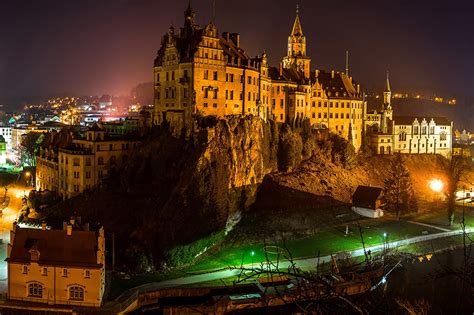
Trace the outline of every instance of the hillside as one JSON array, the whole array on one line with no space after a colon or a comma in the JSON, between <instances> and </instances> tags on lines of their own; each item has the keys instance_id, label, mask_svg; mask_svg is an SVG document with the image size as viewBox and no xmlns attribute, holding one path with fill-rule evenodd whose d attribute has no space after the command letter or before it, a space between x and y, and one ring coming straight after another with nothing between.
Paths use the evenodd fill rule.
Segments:
<instances>
[{"instance_id":1,"label":"hillside","mask_svg":"<svg viewBox=\"0 0 474 315\"><path fill-rule=\"evenodd\" d=\"M243 118L234 117L226 120L204 119L196 121L195 129L190 136L175 137L165 128L156 131L133 155L124 169L99 190L91 194L76 197L48 210L49 217L58 219L57 224L74 213L83 216L83 220L102 222L109 233L115 233L116 243L120 245L117 251L117 261L124 266L137 266L137 258L147 266L152 264L159 268L166 249L190 243L217 231L228 230L242 219L237 229L241 235L260 237L255 229L271 234L275 231L286 233L309 233L321 224L337 224L351 219L348 209L351 196L357 185L381 186L386 177L390 157L368 157L356 156L346 141L335 135L322 134L307 127L297 130L249 117ZM414 186L421 199L429 200L426 190L427 180L441 169L439 156L412 156L407 159L407 166L414 175Z\"/></svg>"}]
</instances>

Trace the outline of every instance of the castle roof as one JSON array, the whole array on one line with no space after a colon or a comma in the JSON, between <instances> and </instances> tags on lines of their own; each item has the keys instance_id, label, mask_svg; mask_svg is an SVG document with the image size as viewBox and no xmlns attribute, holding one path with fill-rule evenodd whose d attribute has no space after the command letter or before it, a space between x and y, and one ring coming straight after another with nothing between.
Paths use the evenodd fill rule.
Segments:
<instances>
[{"instance_id":1,"label":"castle roof","mask_svg":"<svg viewBox=\"0 0 474 315\"><path fill-rule=\"evenodd\" d=\"M298 10L296 16L296 17L294 22L291 34L291 36L303 36L302 26L301 25L299 17Z\"/></svg>"},{"instance_id":2,"label":"castle roof","mask_svg":"<svg viewBox=\"0 0 474 315\"><path fill-rule=\"evenodd\" d=\"M282 68L282 70L281 75L279 69L275 67L269 67L268 70L269 76L272 80L279 81L289 81L298 84L309 84L309 80L305 77L304 72L298 70L292 67L293 68Z\"/></svg>"},{"instance_id":3,"label":"castle roof","mask_svg":"<svg viewBox=\"0 0 474 315\"><path fill-rule=\"evenodd\" d=\"M428 123L432 120L434 121L436 125L447 126L451 126L451 121L445 117L438 117L424 116L426 117L420 116L395 116L394 115L393 120L395 123L395 125L412 125L415 121L415 119L419 123L421 123L424 119Z\"/></svg>"},{"instance_id":4,"label":"castle roof","mask_svg":"<svg viewBox=\"0 0 474 315\"><path fill-rule=\"evenodd\" d=\"M23 263L31 263L30 252L31 248L40 252L38 264L42 265L73 266L97 268L101 266L97 262L98 238L96 232L86 231L74 231L68 236L66 230L48 230L25 228L17 227L15 233L10 256L7 260L10 262Z\"/></svg>"},{"instance_id":5,"label":"castle roof","mask_svg":"<svg viewBox=\"0 0 474 315\"><path fill-rule=\"evenodd\" d=\"M357 92L356 88L350 77L343 73L339 72L335 72L334 75L331 72L319 71L318 76L316 76L313 71L311 78L313 82L317 80L322 86L323 90L325 90L328 97L331 98L340 98L353 99L360 98L360 96Z\"/></svg>"}]
</instances>

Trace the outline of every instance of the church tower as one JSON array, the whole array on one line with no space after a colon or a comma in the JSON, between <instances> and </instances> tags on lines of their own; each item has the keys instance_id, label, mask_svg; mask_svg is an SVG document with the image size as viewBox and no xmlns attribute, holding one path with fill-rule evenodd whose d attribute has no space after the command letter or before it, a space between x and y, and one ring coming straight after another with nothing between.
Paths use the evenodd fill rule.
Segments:
<instances>
[{"instance_id":1,"label":"church tower","mask_svg":"<svg viewBox=\"0 0 474 315\"><path fill-rule=\"evenodd\" d=\"M288 68L294 67L299 70L304 72L305 77L309 78L310 74L310 64L311 60L306 54L306 38L303 33L300 21L299 14L299 9L297 5L296 12L296 16L290 36L288 38L288 50L287 55L283 59L283 67Z\"/></svg>"},{"instance_id":2,"label":"church tower","mask_svg":"<svg viewBox=\"0 0 474 315\"><path fill-rule=\"evenodd\" d=\"M384 94L384 106L386 107L390 106L391 108L391 92L389 78L389 73L387 70L387 74L386 81L385 90L383 94Z\"/></svg>"},{"instance_id":3,"label":"church tower","mask_svg":"<svg viewBox=\"0 0 474 315\"><path fill-rule=\"evenodd\" d=\"M389 123L388 120L392 120L393 118L393 112L391 104L391 91L389 79L389 73L387 70L386 85L385 83L384 98L382 107L381 128L382 133L388 133L388 127Z\"/></svg>"}]
</instances>

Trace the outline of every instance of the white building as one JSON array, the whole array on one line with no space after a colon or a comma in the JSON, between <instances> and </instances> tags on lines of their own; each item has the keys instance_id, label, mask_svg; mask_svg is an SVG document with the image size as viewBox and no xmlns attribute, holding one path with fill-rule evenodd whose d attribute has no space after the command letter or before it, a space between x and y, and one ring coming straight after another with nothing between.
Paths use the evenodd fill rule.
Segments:
<instances>
[{"instance_id":1,"label":"white building","mask_svg":"<svg viewBox=\"0 0 474 315\"><path fill-rule=\"evenodd\" d=\"M10 126L0 126L0 135L3 136L4 139L6 143L7 149L9 151L11 150L12 146L12 127Z\"/></svg>"}]
</instances>

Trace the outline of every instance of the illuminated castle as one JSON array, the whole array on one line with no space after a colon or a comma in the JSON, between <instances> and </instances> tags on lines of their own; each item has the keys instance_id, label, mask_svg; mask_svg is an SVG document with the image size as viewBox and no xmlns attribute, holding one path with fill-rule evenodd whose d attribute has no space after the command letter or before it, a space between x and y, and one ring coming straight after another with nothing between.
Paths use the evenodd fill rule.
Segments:
<instances>
[{"instance_id":1,"label":"illuminated castle","mask_svg":"<svg viewBox=\"0 0 474 315\"><path fill-rule=\"evenodd\" d=\"M287 55L277 67L269 66L266 53L250 58L241 46L240 34L224 32L220 35L217 28L212 22L202 27L195 23L195 13L189 5L184 13L185 19L184 26L177 31L172 26L163 37L154 65L155 100L154 121L155 125L168 121L172 126L184 126L196 115L223 117L231 115L249 115L258 116L265 120L273 120L279 123L288 123L298 128L307 120L313 128L327 128L351 141L358 151L361 145L366 103L359 85L354 82L347 72L311 70L311 59L306 52L306 39L301 25L298 9L288 41Z\"/></svg>"}]
</instances>

